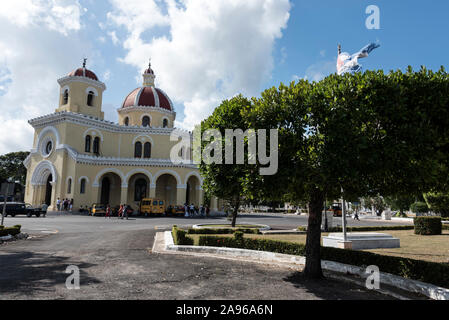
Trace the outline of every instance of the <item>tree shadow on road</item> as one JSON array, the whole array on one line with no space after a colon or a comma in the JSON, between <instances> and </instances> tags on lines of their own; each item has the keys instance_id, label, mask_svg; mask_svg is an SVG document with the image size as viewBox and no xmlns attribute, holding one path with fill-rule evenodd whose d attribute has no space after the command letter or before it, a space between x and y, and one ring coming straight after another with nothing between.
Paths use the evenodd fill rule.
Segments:
<instances>
[{"instance_id":1,"label":"tree shadow on road","mask_svg":"<svg viewBox=\"0 0 449 320\"><path fill-rule=\"evenodd\" d=\"M295 272L282 280L292 283L294 287L311 293L318 298L328 300L391 300L392 298L373 291L368 291L360 286L342 281L326 278L316 280L306 279L301 272Z\"/></svg>"},{"instance_id":2,"label":"tree shadow on road","mask_svg":"<svg viewBox=\"0 0 449 320\"><path fill-rule=\"evenodd\" d=\"M66 257L42 253L26 252L11 252L0 254L0 297L5 294L13 294L29 296L31 298L39 298L39 293L55 291L58 286L65 288L66 279L73 273L65 273L66 269L69 265L76 265L80 270L80 286L96 283L101 283L98 279L88 276L85 270L96 265L95 264L73 261Z\"/></svg>"}]
</instances>

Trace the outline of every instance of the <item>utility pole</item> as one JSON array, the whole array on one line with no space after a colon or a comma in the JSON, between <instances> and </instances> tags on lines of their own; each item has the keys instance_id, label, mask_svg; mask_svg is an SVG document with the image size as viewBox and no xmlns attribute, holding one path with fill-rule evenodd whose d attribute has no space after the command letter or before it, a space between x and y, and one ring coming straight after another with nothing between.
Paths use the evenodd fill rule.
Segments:
<instances>
[{"instance_id":1,"label":"utility pole","mask_svg":"<svg viewBox=\"0 0 449 320\"><path fill-rule=\"evenodd\" d=\"M343 188L341 188L342 196L342 226L343 232L344 242L347 242L347 238L346 223L346 215L345 202L343 192Z\"/></svg>"}]
</instances>

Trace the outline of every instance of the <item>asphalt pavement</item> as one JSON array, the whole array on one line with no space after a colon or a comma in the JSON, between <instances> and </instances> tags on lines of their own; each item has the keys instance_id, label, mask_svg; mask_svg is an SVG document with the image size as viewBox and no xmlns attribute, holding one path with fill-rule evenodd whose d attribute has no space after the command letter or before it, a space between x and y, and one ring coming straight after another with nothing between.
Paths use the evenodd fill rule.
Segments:
<instances>
[{"instance_id":1,"label":"asphalt pavement","mask_svg":"<svg viewBox=\"0 0 449 320\"><path fill-rule=\"evenodd\" d=\"M248 262L165 254L154 254L151 250L156 232L170 229L172 225L185 226L200 223L224 223L227 219L152 218L148 219L132 218L125 220L65 214L50 214L44 218L13 217L4 219L7 226L21 224L24 232L30 233L30 239L0 244L0 299L151 299L247 299L251 300L268 299L310 300L321 299L390 299L391 297L361 288L356 285L335 280L307 281L298 276L298 270L264 265ZM293 228L306 222L306 217L273 215L246 216L239 218L239 223L256 223L267 224L276 228ZM80 290L70 290L66 288L66 268L73 265L80 269Z\"/></svg>"}]
</instances>

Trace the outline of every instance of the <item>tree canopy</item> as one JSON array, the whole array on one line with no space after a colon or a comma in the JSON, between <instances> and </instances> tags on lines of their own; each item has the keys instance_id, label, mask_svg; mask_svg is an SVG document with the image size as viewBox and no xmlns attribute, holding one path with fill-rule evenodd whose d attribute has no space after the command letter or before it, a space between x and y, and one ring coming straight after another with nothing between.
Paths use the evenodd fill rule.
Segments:
<instances>
[{"instance_id":1,"label":"tree canopy","mask_svg":"<svg viewBox=\"0 0 449 320\"><path fill-rule=\"evenodd\" d=\"M208 122L211 126L218 122L221 128L233 127L243 124L244 128L263 129L278 129L279 165L277 174L270 176L260 176L257 170L246 170L238 177L248 197L279 198L288 194L289 199L304 200L309 202L309 216L306 249L306 263L305 274L312 278L322 277L320 258L321 214L325 198L350 198L362 196L397 196L424 193L447 184L447 175L449 147L449 78L444 69L434 72L423 68L416 73L410 67L407 72L397 71L386 74L382 71L369 71L362 73L329 76L321 81L311 83L304 79L264 91L261 97L234 107L241 108L240 113L233 109L233 114L240 114L241 119L225 117L228 106L221 106L212 117L221 119ZM226 187L226 178L212 182ZM219 166L218 170L229 170Z\"/></svg>"}]
</instances>

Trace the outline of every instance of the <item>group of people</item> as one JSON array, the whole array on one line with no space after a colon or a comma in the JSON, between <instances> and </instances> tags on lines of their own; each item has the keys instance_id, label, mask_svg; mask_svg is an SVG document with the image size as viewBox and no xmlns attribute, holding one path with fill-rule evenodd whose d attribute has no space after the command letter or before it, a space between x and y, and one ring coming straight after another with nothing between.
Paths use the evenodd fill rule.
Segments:
<instances>
[{"instance_id":1,"label":"group of people","mask_svg":"<svg viewBox=\"0 0 449 320\"><path fill-rule=\"evenodd\" d=\"M66 198L62 200L59 198L58 197L56 202L57 208L57 210L60 211L72 211L73 206L73 202L74 202L73 198L69 200L70 199Z\"/></svg>"},{"instance_id":2,"label":"group of people","mask_svg":"<svg viewBox=\"0 0 449 320\"><path fill-rule=\"evenodd\" d=\"M185 215L186 219L188 217L194 217L198 215L199 215L202 217L209 216L210 210L208 206L201 205L199 208L196 208L193 203L189 205L190 204L186 203L184 205Z\"/></svg>"},{"instance_id":3,"label":"group of people","mask_svg":"<svg viewBox=\"0 0 449 320\"><path fill-rule=\"evenodd\" d=\"M129 218L129 211L132 210L130 206L126 204L121 204L117 212L117 213L119 219L124 219L125 217L127 221ZM106 207L105 219L106 218L111 218L112 216L112 210L109 204Z\"/></svg>"}]
</instances>

